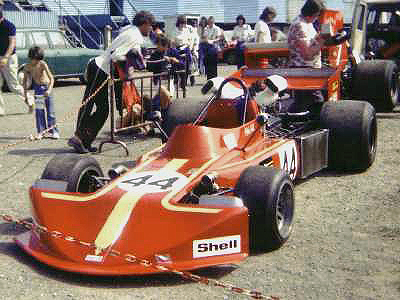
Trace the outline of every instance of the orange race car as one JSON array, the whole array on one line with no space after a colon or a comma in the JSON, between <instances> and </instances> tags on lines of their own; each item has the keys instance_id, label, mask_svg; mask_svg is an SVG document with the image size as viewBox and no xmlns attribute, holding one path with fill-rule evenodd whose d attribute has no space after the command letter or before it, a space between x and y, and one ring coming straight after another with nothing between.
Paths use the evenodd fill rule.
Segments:
<instances>
[{"instance_id":1,"label":"orange race car","mask_svg":"<svg viewBox=\"0 0 400 300\"><path fill-rule=\"evenodd\" d=\"M137 274L161 272L159 268L124 260L125 254L131 254L157 265L179 270L189 270L208 266L239 262L248 256L249 252L278 248L288 239L292 229L295 203L292 182L328 167L343 170L366 170L375 160L377 130L375 112L370 103L351 101L325 102L322 108L319 120L307 113L289 113L279 109L287 83L279 77L267 77L262 80L266 86L262 111L253 93L241 79L231 77L220 82L210 81L203 88L204 93L214 91L208 99L203 96L200 102L193 98L172 104L161 128L168 137L166 143L141 157L131 169L121 166L110 170L106 178L94 157L71 154L58 155L49 162L42 175L30 188L34 222L40 226L89 243L90 247L53 236L34 229L17 237L16 242L29 254L48 265L74 272L103 275Z\"/></svg>"}]
</instances>

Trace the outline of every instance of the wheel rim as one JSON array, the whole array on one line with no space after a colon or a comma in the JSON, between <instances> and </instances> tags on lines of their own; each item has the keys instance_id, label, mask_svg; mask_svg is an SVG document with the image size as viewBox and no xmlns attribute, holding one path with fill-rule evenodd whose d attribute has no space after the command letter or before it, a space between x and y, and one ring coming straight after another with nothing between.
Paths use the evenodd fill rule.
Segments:
<instances>
[{"instance_id":1,"label":"wheel rim","mask_svg":"<svg viewBox=\"0 0 400 300\"><path fill-rule=\"evenodd\" d=\"M279 234L285 239L288 237L291 230L294 212L294 199L293 188L290 183L286 182L281 188L278 196L275 215L276 219L276 223Z\"/></svg>"},{"instance_id":2,"label":"wheel rim","mask_svg":"<svg viewBox=\"0 0 400 300\"><path fill-rule=\"evenodd\" d=\"M396 104L398 99L399 87L399 73L397 72L393 72L392 77L391 91L390 92L393 105L394 104Z\"/></svg>"},{"instance_id":3,"label":"wheel rim","mask_svg":"<svg viewBox=\"0 0 400 300\"><path fill-rule=\"evenodd\" d=\"M97 188L96 185L95 181L93 180L93 176L100 176L99 172L96 170L91 168L87 168L82 172L80 177L79 178L77 183L76 192L84 193L88 193L95 192Z\"/></svg>"},{"instance_id":4,"label":"wheel rim","mask_svg":"<svg viewBox=\"0 0 400 300\"><path fill-rule=\"evenodd\" d=\"M377 122L375 116L372 122L370 131L371 133L369 137L369 151L370 161L371 163L375 155L376 149L377 131Z\"/></svg>"}]
</instances>

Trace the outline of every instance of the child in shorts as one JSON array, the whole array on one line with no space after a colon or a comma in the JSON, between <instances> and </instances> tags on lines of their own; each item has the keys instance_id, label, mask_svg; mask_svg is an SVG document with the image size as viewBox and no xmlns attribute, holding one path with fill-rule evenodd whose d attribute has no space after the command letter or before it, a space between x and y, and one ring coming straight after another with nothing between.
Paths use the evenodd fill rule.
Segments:
<instances>
[{"instance_id":1,"label":"child in shorts","mask_svg":"<svg viewBox=\"0 0 400 300\"><path fill-rule=\"evenodd\" d=\"M28 98L28 78L30 78L32 83L31 88L34 92L34 99L36 123L37 131L39 135L39 138L46 137L55 139L59 139L59 133L56 127L56 122L53 97L51 95L52 90L54 83L54 78L47 64L44 60L44 50L37 46L29 48L28 57L30 61L24 68L24 76L23 85L25 98Z\"/></svg>"}]
</instances>

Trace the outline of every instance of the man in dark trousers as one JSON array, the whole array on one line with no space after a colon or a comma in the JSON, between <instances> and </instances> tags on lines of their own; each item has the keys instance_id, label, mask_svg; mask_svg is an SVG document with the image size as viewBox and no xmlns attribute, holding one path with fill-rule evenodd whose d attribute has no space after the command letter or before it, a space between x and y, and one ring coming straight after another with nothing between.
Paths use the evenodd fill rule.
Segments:
<instances>
[{"instance_id":1,"label":"man in dark trousers","mask_svg":"<svg viewBox=\"0 0 400 300\"><path fill-rule=\"evenodd\" d=\"M4 0L0 0L0 116L5 114L4 102L3 98L1 94L1 88L5 80L10 90L21 97L21 99L24 99L24 91L22 87L18 81L17 75L18 69L18 59L16 53L16 29L13 23L8 20L4 18L3 14ZM29 97L29 102L25 103L29 106L29 112L33 112L33 100L32 102Z\"/></svg>"},{"instance_id":2,"label":"man in dark trousers","mask_svg":"<svg viewBox=\"0 0 400 300\"><path fill-rule=\"evenodd\" d=\"M92 143L95 139L98 133L104 125L107 119L109 113L108 92L107 83L100 90L99 88L107 78L110 73L110 63L112 62L131 67L135 69L145 69L145 64L141 52L141 47L144 42L144 36L148 35L152 29L152 25L154 22L154 17L150 12L144 11L140 11L135 16L131 24L122 28L119 34L104 53L93 60L89 63L87 72L88 76L86 89L84 95L83 101L84 105L80 108L75 133L68 141L68 145L72 147L79 153L96 152L97 148L92 146ZM93 97L88 100L87 99L97 92ZM95 110L93 110L95 104Z\"/></svg>"},{"instance_id":3,"label":"man in dark trousers","mask_svg":"<svg viewBox=\"0 0 400 300\"><path fill-rule=\"evenodd\" d=\"M203 42L206 42L206 47L204 63L205 63L205 69L207 80L211 79L218 76L217 72L218 56L218 52L220 49L220 43L223 38L223 30L215 24L215 20L213 16L208 17L208 24L204 30L204 35Z\"/></svg>"}]
</instances>

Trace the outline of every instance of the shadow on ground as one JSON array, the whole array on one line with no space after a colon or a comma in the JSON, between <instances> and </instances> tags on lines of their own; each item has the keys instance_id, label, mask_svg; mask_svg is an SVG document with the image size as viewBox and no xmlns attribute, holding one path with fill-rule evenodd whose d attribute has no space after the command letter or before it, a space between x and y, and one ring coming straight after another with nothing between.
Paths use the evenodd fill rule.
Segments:
<instances>
[{"instance_id":1,"label":"shadow on ground","mask_svg":"<svg viewBox=\"0 0 400 300\"><path fill-rule=\"evenodd\" d=\"M81 274L63 271L49 266L42 263L27 254L13 242L0 242L0 253L16 259L16 263L24 264L34 271L46 277L62 282L79 286L84 286L94 288L104 287L105 288L139 288L165 286L173 286L191 283L194 281L183 278L178 275L171 273L166 273L135 276L136 275L126 276L97 276ZM234 271L237 267L233 265L223 265L225 266L212 267L196 270L191 273L213 279L218 279Z\"/></svg>"}]
</instances>

